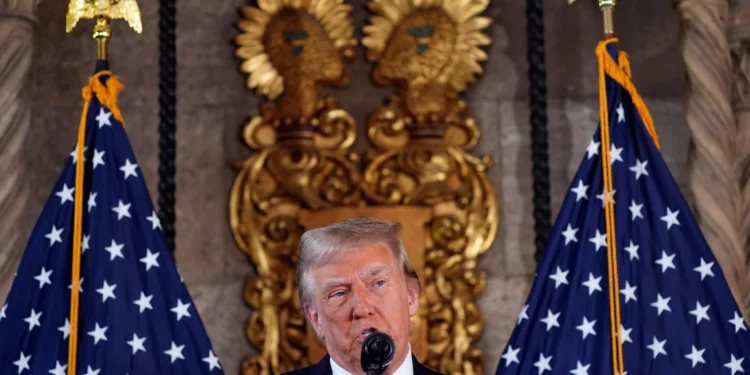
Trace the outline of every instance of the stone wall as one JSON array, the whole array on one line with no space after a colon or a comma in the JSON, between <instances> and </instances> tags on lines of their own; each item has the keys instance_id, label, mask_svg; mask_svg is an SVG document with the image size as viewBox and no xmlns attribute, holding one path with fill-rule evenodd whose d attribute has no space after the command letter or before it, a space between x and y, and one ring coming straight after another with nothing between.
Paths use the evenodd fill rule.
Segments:
<instances>
[{"instance_id":1,"label":"stone wall","mask_svg":"<svg viewBox=\"0 0 750 375\"><path fill-rule=\"evenodd\" d=\"M250 310L241 299L245 278L253 273L249 260L236 248L228 224L228 196L235 174L230 164L251 155L239 137L244 120L257 112L258 99L244 88L244 77L239 71L232 40L237 34L238 8L245 0L181 0L178 7L177 254L177 262L228 375L238 374L242 357L253 353L243 331ZM525 1L493 1L486 14L496 20L488 32L493 39L483 77L467 93L470 113L477 118L483 135L473 155L489 155L495 163L489 173L500 201L500 225L497 241L478 265L488 276L488 289L478 303L485 316L485 331L477 345L485 351L487 373L493 373L526 296L535 269L533 234L530 150L527 91ZM67 1L45 0L39 7L30 90L33 120L25 150L33 185L28 214L35 220L74 143L82 103L80 89L94 69L95 48L91 38L91 21L83 22L70 34L64 34ZM601 31L601 17L593 1L581 1L571 7L561 0L545 1L553 219L597 125L598 91L594 50ZM651 111L663 144L663 155L686 194L684 173L688 136L681 106L685 71L677 48L679 19L667 1L633 0L618 3L617 28L622 46L630 55L635 82ZM119 102L140 167L156 202L158 139L158 1L140 1L145 33L137 35L122 22L116 22L111 47L111 68L126 86ZM368 115L379 107L391 89L374 85L369 78L370 68L359 49L357 61L347 66L352 81L349 88L329 91L363 128ZM352 0L356 25L361 28L368 15L363 0ZM367 150L367 141L361 136L356 150Z\"/></svg>"}]
</instances>

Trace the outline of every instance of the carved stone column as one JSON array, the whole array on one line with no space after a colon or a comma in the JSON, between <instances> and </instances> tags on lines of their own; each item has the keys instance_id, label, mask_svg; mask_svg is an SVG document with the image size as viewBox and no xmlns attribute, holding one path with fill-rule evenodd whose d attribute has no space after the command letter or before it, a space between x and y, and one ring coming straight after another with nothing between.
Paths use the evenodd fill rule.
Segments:
<instances>
[{"instance_id":1,"label":"carved stone column","mask_svg":"<svg viewBox=\"0 0 750 375\"><path fill-rule=\"evenodd\" d=\"M681 19L680 47L686 69L688 82L685 97L685 115L691 134L691 141L688 158L688 182L694 196L693 210L704 235L715 255L738 303L747 316L750 309L746 255L744 247L746 236L742 230L740 206L742 201L741 189L736 170L738 149L748 145L739 143L737 125L733 108L732 94L734 77L730 46L727 38L728 30L729 0L673 0Z\"/></svg>"},{"instance_id":2,"label":"carved stone column","mask_svg":"<svg viewBox=\"0 0 750 375\"><path fill-rule=\"evenodd\" d=\"M0 301L4 301L9 290L16 269L27 240L22 229L22 217L29 195L22 147L30 124L30 111L25 94L32 56L33 33L36 22L34 14L39 0L0 0L0 177L0 217L2 221L0 228Z\"/></svg>"},{"instance_id":3,"label":"carved stone column","mask_svg":"<svg viewBox=\"0 0 750 375\"><path fill-rule=\"evenodd\" d=\"M740 230L743 235L742 242L746 259L750 258L750 109L750 3L746 1L734 1L730 8L728 31L728 38L731 50L734 76L733 75L732 107L736 121L738 146L736 169L742 195L739 205ZM746 274L746 278L750 279L750 275ZM750 281L746 281L749 286Z\"/></svg>"}]
</instances>

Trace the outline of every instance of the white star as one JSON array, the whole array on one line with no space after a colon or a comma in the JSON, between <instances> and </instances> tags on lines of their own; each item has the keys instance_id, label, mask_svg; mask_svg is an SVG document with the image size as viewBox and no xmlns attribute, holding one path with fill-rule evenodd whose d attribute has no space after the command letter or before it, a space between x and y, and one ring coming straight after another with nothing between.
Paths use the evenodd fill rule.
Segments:
<instances>
[{"instance_id":1,"label":"white star","mask_svg":"<svg viewBox=\"0 0 750 375\"><path fill-rule=\"evenodd\" d=\"M735 326L735 333L739 332L739 330L747 330L743 317L741 316L735 311L734 314L734 318L728 321Z\"/></svg>"},{"instance_id":2,"label":"white star","mask_svg":"<svg viewBox=\"0 0 750 375\"><path fill-rule=\"evenodd\" d=\"M555 275L550 275L549 278L555 281L555 286L556 290L561 284L568 284L567 277L567 273L568 275L569 271L564 271L564 273L558 265L557 268Z\"/></svg>"},{"instance_id":3,"label":"white star","mask_svg":"<svg viewBox=\"0 0 750 375\"><path fill-rule=\"evenodd\" d=\"M517 325L520 325L523 320L525 319L529 319L529 316L527 315L527 311L529 307L529 306L527 303L522 309L522 310L519 314L517 320Z\"/></svg>"},{"instance_id":4,"label":"white star","mask_svg":"<svg viewBox=\"0 0 750 375\"><path fill-rule=\"evenodd\" d=\"M570 373L576 375L588 375L588 370L590 366L590 364L583 366L581 362L577 360L577 365L576 369L571 370Z\"/></svg>"},{"instance_id":5,"label":"white star","mask_svg":"<svg viewBox=\"0 0 750 375\"><path fill-rule=\"evenodd\" d=\"M152 266L159 267L159 262L158 264L157 258L159 255L159 253L152 253L149 248L148 250L147 248L147 256L140 259L140 261L146 264L146 271L148 271Z\"/></svg>"},{"instance_id":6,"label":"white star","mask_svg":"<svg viewBox=\"0 0 750 375\"><path fill-rule=\"evenodd\" d=\"M666 252L662 249L662 258L661 258L654 263L661 264L662 268L662 273L666 272L666 270L670 268L675 269L676 269L674 265L673 260L676 254L673 254L668 256Z\"/></svg>"},{"instance_id":7,"label":"white star","mask_svg":"<svg viewBox=\"0 0 750 375\"><path fill-rule=\"evenodd\" d=\"M704 320L710 321L710 319L707 313L707 312L711 305L701 306L699 302L696 302L696 308L688 313L692 315L696 316L696 324L702 322L700 321L706 319Z\"/></svg>"},{"instance_id":8,"label":"white star","mask_svg":"<svg viewBox=\"0 0 750 375\"><path fill-rule=\"evenodd\" d=\"M616 110L616 111L618 118L618 123L621 122L625 122L625 116L624 109L621 102Z\"/></svg>"},{"instance_id":9,"label":"white star","mask_svg":"<svg viewBox=\"0 0 750 375\"><path fill-rule=\"evenodd\" d=\"M518 357L518 353L520 352L520 348L513 349L512 345L508 345L508 347L505 352L501 357L506 360L505 365L506 368L510 366L513 362L519 363L520 364Z\"/></svg>"},{"instance_id":10,"label":"white star","mask_svg":"<svg viewBox=\"0 0 750 375\"><path fill-rule=\"evenodd\" d=\"M623 344L626 342L634 343L633 342L630 337L631 331L632 333L632 328L628 329L625 329L624 326L620 325L621 339L621 344Z\"/></svg>"},{"instance_id":11,"label":"white star","mask_svg":"<svg viewBox=\"0 0 750 375\"><path fill-rule=\"evenodd\" d=\"M602 247L607 248L606 235L606 233L600 233L598 229L596 231L596 235L588 240L596 245L595 251L598 252L599 248Z\"/></svg>"},{"instance_id":12,"label":"white star","mask_svg":"<svg viewBox=\"0 0 750 375\"><path fill-rule=\"evenodd\" d=\"M110 245L111 246L106 247L105 250L106 251L110 253L110 260L112 261L117 257L125 259L122 253L122 251L124 246L124 242L123 244L117 244L113 238Z\"/></svg>"},{"instance_id":13,"label":"white star","mask_svg":"<svg viewBox=\"0 0 750 375\"><path fill-rule=\"evenodd\" d=\"M66 318L64 326L58 327L58 331L62 332L63 334L63 338L65 341L68 337L70 333L70 324L68 319Z\"/></svg>"},{"instance_id":14,"label":"white star","mask_svg":"<svg viewBox=\"0 0 750 375\"><path fill-rule=\"evenodd\" d=\"M131 203L125 204L122 200L118 200L119 202L117 207L112 207L112 211L116 212L118 216L118 221L125 217L131 218L131 216L129 212L129 209L131 205Z\"/></svg>"},{"instance_id":15,"label":"white star","mask_svg":"<svg viewBox=\"0 0 750 375\"><path fill-rule=\"evenodd\" d=\"M44 267L43 267L39 275L38 275L33 278L39 281L39 289L42 289L45 284L47 284L51 285L51 282L50 277L53 271L54 270L49 270L49 271Z\"/></svg>"},{"instance_id":16,"label":"white star","mask_svg":"<svg viewBox=\"0 0 750 375\"><path fill-rule=\"evenodd\" d=\"M661 220L666 222L667 226L667 229L670 229L672 225L680 225L679 221L677 219L677 215L679 214L679 210L672 212L670 208L667 208L667 213L666 215L661 217Z\"/></svg>"},{"instance_id":17,"label":"white star","mask_svg":"<svg viewBox=\"0 0 750 375\"><path fill-rule=\"evenodd\" d=\"M85 375L98 375L100 371L100 369L94 370L90 367L92 366L87 366L87 371Z\"/></svg>"},{"instance_id":18,"label":"white star","mask_svg":"<svg viewBox=\"0 0 750 375\"><path fill-rule=\"evenodd\" d=\"M638 204L633 200L631 200L631 204L629 208L629 209L631 213L631 221L634 221L637 217L643 218L643 216L641 212L642 207L643 209L643 204Z\"/></svg>"},{"instance_id":19,"label":"white star","mask_svg":"<svg viewBox=\"0 0 750 375\"><path fill-rule=\"evenodd\" d=\"M141 313L146 310L144 309L149 309L153 310L153 308L151 304L151 301L153 297L153 295L146 296L143 292L140 293L140 297L138 300L134 301L134 304L138 305L140 309L139 308L139 313Z\"/></svg>"},{"instance_id":20,"label":"white star","mask_svg":"<svg viewBox=\"0 0 750 375\"><path fill-rule=\"evenodd\" d=\"M636 162L636 164L628 169L632 171L635 173L635 179L637 180L643 175L649 176L647 169L646 171L646 165L647 167L648 160L641 162L637 157Z\"/></svg>"},{"instance_id":21,"label":"white star","mask_svg":"<svg viewBox=\"0 0 750 375\"><path fill-rule=\"evenodd\" d=\"M664 344L665 346L667 340L666 339L662 341L658 341L655 336L654 336L652 344L646 347L653 351L653 358L655 358L660 354L662 354L666 356L666 352L664 349Z\"/></svg>"},{"instance_id":22,"label":"white star","mask_svg":"<svg viewBox=\"0 0 750 375\"><path fill-rule=\"evenodd\" d=\"M598 155L599 150L600 142L595 142L592 138L587 148L587 159L591 159L594 155Z\"/></svg>"},{"instance_id":23,"label":"white star","mask_svg":"<svg viewBox=\"0 0 750 375\"><path fill-rule=\"evenodd\" d=\"M546 318L539 320L542 322L546 324L547 326L547 331L549 331L553 326L556 327L560 327L558 321L560 314L559 312L555 314L554 315L550 309L548 309L548 313Z\"/></svg>"},{"instance_id":24,"label":"white star","mask_svg":"<svg viewBox=\"0 0 750 375\"><path fill-rule=\"evenodd\" d=\"M74 149L70 154L73 160L73 164L75 164L77 163L78 153L78 145L77 143ZM87 150L87 146L85 146L84 149L84 161L85 163L86 158L85 154Z\"/></svg>"},{"instance_id":25,"label":"white star","mask_svg":"<svg viewBox=\"0 0 750 375\"><path fill-rule=\"evenodd\" d=\"M214 354L212 350L210 350L209 353L208 357L202 358L203 361L208 363L209 365L209 371L213 370L215 368L221 369L218 359Z\"/></svg>"},{"instance_id":26,"label":"white star","mask_svg":"<svg viewBox=\"0 0 750 375\"><path fill-rule=\"evenodd\" d=\"M132 354L134 355L140 350L144 352L146 352L144 345L143 345L146 339L146 337L140 338L134 333L133 335L133 339L131 341L127 341L127 344L131 346L132 348Z\"/></svg>"},{"instance_id":27,"label":"white star","mask_svg":"<svg viewBox=\"0 0 750 375\"><path fill-rule=\"evenodd\" d=\"M50 247L54 245L55 242L59 242L62 243L61 235L63 232L64 228L57 229L55 225L54 224L51 230L48 234L44 236L50 240Z\"/></svg>"},{"instance_id":28,"label":"white star","mask_svg":"<svg viewBox=\"0 0 750 375\"><path fill-rule=\"evenodd\" d=\"M6 313L8 305L7 303L3 305L2 309L0 309L0 321L2 321L2 319L7 318Z\"/></svg>"},{"instance_id":29,"label":"white star","mask_svg":"<svg viewBox=\"0 0 750 375\"><path fill-rule=\"evenodd\" d=\"M615 203L614 198L615 192L616 194L616 189L613 189L611 193L607 195L607 201L604 200L604 197L605 193L603 190L602 194L597 195L596 197L602 201L602 207L604 208L607 202L612 202L614 206Z\"/></svg>"},{"instance_id":30,"label":"white star","mask_svg":"<svg viewBox=\"0 0 750 375\"><path fill-rule=\"evenodd\" d=\"M601 276L596 278L594 278L593 273L589 272L589 279L581 284L585 286L589 289L589 295L592 295L595 290L603 291L602 290L600 286L600 282L602 278Z\"/></svg>"},{"instance_id":31,"label":"white star","mask_svg":"<svg viewBox=\"0 0 750 375\"><path fill-rule=\"evenodd\" d=\"M59 204L64 205L66 201L74 202L74 199L73 194L75 189L72 187L68 188L66 183L65 185L65 182L62 190L55 193L56 196L60 197L61 201Z\"/></svg>"},{"instance_id":32,"label":"white star","mask_svg":"<svg viewBox=\"0 0 750 375\"><path fill-rule=\"evenodd\" d=\"M626 286L625 288L620 290L620 294L621 292L625 297L625 303L629 302L631 299L637 301L637 296L636 298L635 292L637 288L636 286L631 286L627 280L626 282Z\"/></svg>"},{"instance_id":33,"label":"white star","mask_svg":"<svg viewBox=\"0 0 750 375\"><path fill-rule=\"evenodd\" d=\"M94 345L95 345L101 340L107 341L107 338L105 334L108 328L107 326L103 327L103 328L98 325L98 323L97 322L94 330L89 332L88 335L92 336L93 337L95 341Z\"/></svg>"},{"instance_id":34,"label":"white star","mask_svg":"<svg viewBox=\"0 0 750 375\"><path fill-rule=\"evenodd\" d=\"M182 354L182 350L184 349L184 345L176 346L175 342L173 341L172 340L171 349L164 352L166 354L170 356L171 358L171 363L174 363L176 359L184 359L184 357Z\"/></svg>"},{"instance_id":35,"label":"white star","mask_svg":"<svg viewBox=\"0 0 750 375\"><path fill-rule=\"evenodd\" d=\"M614 143L611 144L610 153L610 162L612 165L616 161L623 161L621 154L623 150L623 147L617 148Z\"/></svg>"},{"instance_id":36,"label":"white star","mask_svg":"<svg viewBox=\"0 0 750 375\"><path fill-rule=\"evenodd\" d=\"M13 362L14 365L18 367L18 374L22 373L24 369L29 370L30 370L29 365L29 360L31 359L31 355L27 356L26 357L22 351L19 358L17 361Z\"/></svg>"},{"instance_id":37,"label":"white star","mask_svg":"<svg viewBox=\"0 0 750 375\"><path fill-rule=\"evenodd\" d=\"M191 316L188 310L191 305L191 303L183 304L181 300L179 299L178 298L177 306L169 310L177 314L177 321L180 321L183 316L187 317L191 317Z\"/></svg>"},{"instance_id":38,"label":"white star","mask_svg":"<svg viewBox=\"0 0 750 375\"><path fill-rule=\"evenodd\" d=\"M43 312L36 313L36 311L32 308L30 316L23 320L29 324L29 331L31 332L35 326L40 327L40 318Z\"/></svg>"},{"instance_id":39,"label":"white star","mask_svg":"<svg viewBox=\"0 0 750 375\"><path fill-rule=\"evenodd\" d=\"M95 170L98 165L100 165L104 166L105 164L103 157L105 153L105 151L101 151L95 150L95 152L93 160L93 169Z\"/></svg>"},{"instance_id":40,"label":"white star","mask_svg":"<svg viewBox=\"0 0 750 375\"><path fill-rule=\"evenodd\" d=\"M584 185L582 181L583 180L579 180L578 186L574 188L571 188L571 191L576 194L576 202L577 202L581 199L587 199L587 191L589 187L589 185Z\"/></svg>"},{"instance_id":41,"label":"white star","mask_svg":"<svg viewBox=\"0 0 750 375\"><path fill-rule=\"evenodd\" d=\"M663 311L670 311L671 313L671 309L668 304L671 298L672 297L662 298L660 292L657 296L657 301L650 305L656 307L658 311L658 315L660 316Z\"/></svg>"},{"instance_id":42,"label":"white star","mask_svg":"<svg viewBox=\"0 0 750 375\"><path fill-rule=\"evenodd\" d=\"M79 283L79 288L78 288L80 293L84 292L82 286L84 279L85 278L81 277ZM67 288L72 290L72 285L69 285Z\"/></svg>"},{"instance_id":43,"label":"white star","mask_svg":"<svg viewBox=\"0 0 750 375\"><path fill-rule=\"evenodd\" d=\"M114 294L114 289L115 289L117 285L116 284L110 285L108 284L106 280L104 280L102 288L95 290L102 295L102 303L103 303L109 298L116 299L115 295Z\"/></svg>"},{"instance_id":44,"label":"white star","mask_svg":"<svg viewBox=\"0 0 750 375\"><path fill-rule=\"evenodd\" d=\"M571 228L573 227L569 223L565 231L562 232L562 234L565 238L565 245L567 245L570 241L577 242L576 233L577 233L579 229L577 228Z\"/></svg>"},{"instance_id":45,"label":"white star","mask_svg":"<svg viewBox=\"0 0 750 375\"><path fill-rule=\"evenodd\" d=\"M98 115L96 119L98 122L99 128L101 128L106 125L107 126L111 126L110 118L112 114L111 112L107 113L102 106Z\"/></svg>"},{"instance_id":46,"label":"white star","mask_svg":"<svg viewBox=\"0 0 750 375\"><path fill-rule=\"evenodd\" d=\"M136 164L131 164L131 162L127 158L125 164L121 167L118 169L124 172L124 178L126 181L129 176L138 177L136 171L135 173L135 169L139 166Z\"/></svg>"},{"instance_id":47,"label":"white star","mask_svg":"<svg viewBox=\"0 0 750 375\"><path fill-rule=\"evenodd\" d=\"M67 365L63 365L58 362L60 361L56 361L56 365L55 368L48 371L50 374L57 375L67 375L66 368L67 370Z\"/></svg>"},{"instance_id":48,"label":"white star","mask_svg":"<svg viewBox=\"0 0 750 375\"><path fill-rule=\"evenodd\" d=\"M155 211L152 211L152 215L147 217L146 219L152 223L152 229L156 229L157 227L160 229L162 228L160 222L160 220L157 215Z\"/></svg>"},{"instance_id":49,"label":"white star","mask_svg":"<svg viewBox=\"0 0 750 375\"><path fill-rule=\"evenodd\" d=\"M86 254L84 253L89 249L90 245L89 243L90 239L90 235L84 235L82 242L82 254Z\"/></svg>"},{"instance_id":50,"label":"white star","mask_svg":"<svg viewBox=\"0 0 750 375\"><path fill-rule=\"evenodd\" d=\"M740 372L744 372L744 370L741 364L744 359L744 357L738 359L733 355L735 354L731 354L731 361L723 365L731 370L733 375L738 371Z\"/></svg>"},{"instance_id":51,"label":"white star","mask_svg":"<svg viewBox=\"0 0 750 375\"><path fill-rule=\"evenodd\" d=\"M635 245L631 239L629 243L629 244L624 250L630 254L630 258L631 262L634 259L639 259L638 253L639 245Z\"/></svg>"},{"instance_id":52,"label":"white star","mask_svg":"<svg viewBox=\"0 0 750 375\"><path fill-rule=\"evenodd\" d=\"M692 365L693 369L695 367L697 363L706 363L704 359L703 358L703 354L705 351L705 349L697 350L697 349L694 344L692 347L692 352L684 357L687 358L691 360L692 361Z\"/></svg>"},{"instance_id":53,"label":"white star","mask_svg":"<svg viewBox=\"0 0 750 375\"><path fill-rule=\"evenodd\" d=\"M714 262L706 263L704 259L702 257L701 260L701 265L698 267L694 268L695 271L700 273L701 275L701 281L703 281L706 275L714 276L714 274L711 269L711 268L714 264Z\"/></svg>"},{"instance_id":54,"label":"white star","mask_svg":"<svg viewBox=\"0 0 750 375\"><path fill-rule=\"evenodd\" d=\"M595 330L594 329L594 325L596 321L597 320L589 321L584 315L582 324L576 327L576 329L581 331L582 333L582 338L584 339L590 334L595 336L596 334Z\"/></svg>"},{"instance_id":55,"label":"white star","mask_svg":"<svg viewBox=\"0 0 750 375\"><path fill-rule=\"evenodd\" d=\"M550 362L553 356L545 357L541 352L539 355L539 359L538 361L534 363L534 367L538 367L538 374L542 374L545 370L547 370L551 371Z\"/></svg>"},{"instance_id":56,"label":"white star","mask_svg":"<svg viewBox=\"0 0 750 375\"><path fill-rule=\"evenodd\" d=\"M95 192L91 191L89 195L88 202L87 201L88 207L88 212L91 212L92 207L96 207L96 200L97 192Z\"/></svg>"}]
</instances>

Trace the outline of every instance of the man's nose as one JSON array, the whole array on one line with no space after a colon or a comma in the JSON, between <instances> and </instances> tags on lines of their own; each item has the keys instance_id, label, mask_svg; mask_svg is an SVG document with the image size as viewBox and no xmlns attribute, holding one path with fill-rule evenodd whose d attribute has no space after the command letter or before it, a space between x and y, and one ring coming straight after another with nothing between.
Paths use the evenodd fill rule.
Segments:
<instances>
[{"instance_id":1,"label":"man's nose","mask_svg":"<svg viewBox=\"0 0 750 375\"><path fill-rule=\"evenodd\" d=\"M371 298L370 293L365 289L360 287L360 288L355 289L353 299L353 312L354 318L362 318L370 316L374 314L373 304Z\"/></svg>"}]
</instances>

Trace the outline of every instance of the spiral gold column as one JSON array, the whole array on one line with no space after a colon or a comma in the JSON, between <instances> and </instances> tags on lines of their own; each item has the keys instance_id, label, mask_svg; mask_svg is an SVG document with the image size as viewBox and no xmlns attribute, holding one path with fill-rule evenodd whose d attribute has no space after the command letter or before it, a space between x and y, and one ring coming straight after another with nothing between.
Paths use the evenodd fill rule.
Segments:
<instances>
[{"instance_id":1,"label":"spiral gold column","mask_svg":"<svg viewBox=\"0 0 750 375\"><path fill-rule=\"evenodd\" d=\"M31 64L33 37L36 20L34 14L39 0L0 0L0 174L2 178L0 184L0 217L3 223L0 227L0 290L0 301L5 300L8 291L25 244L26 239L21 228L21 218L29 195L23 156L23 143L30 125L30 110L25 93L28 87L27 80Z\"/></svg>"}]
</instances>

